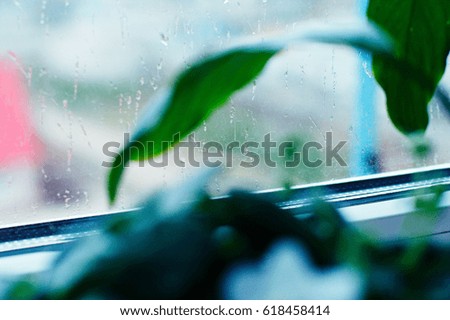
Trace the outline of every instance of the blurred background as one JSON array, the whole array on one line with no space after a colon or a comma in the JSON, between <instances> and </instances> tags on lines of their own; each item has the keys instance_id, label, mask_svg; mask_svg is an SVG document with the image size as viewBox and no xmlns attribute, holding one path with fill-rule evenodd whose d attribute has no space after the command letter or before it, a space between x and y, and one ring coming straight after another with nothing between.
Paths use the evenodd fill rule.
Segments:
<instances>
[{"instance_id":1,"label":"blurred background","mask_svg":"<svg viewBox=\"0 0 450 320\"><path fill-rule=\"evenodd\" d=\"M110 141L122 142L124 133L133 131L142 111L159 91L172 83L176 72L187 68L192 61L206 54L231 46L245 38L257 42L278 34L299 31L306 22L315 21L328 25L350 21L363 16L365 1L349 0L230 0L210 1L154 0L80 1L58 0L13 0L0 2L0 113L0 227L103 213L109 210L106 193L106 178L108 169L101 166L102 162L110 160L102 151L103 145ZM223 168L209 186L211 195L221 195L236 187L255 190L326 181L379 172L384 172L450 162L450 150L444 134L449 118L434 101L430 105L431 123L427 135L433 150L425 160L417 161L411 156L410 143L393 127L386 114L384 96L374 81L367 56L355 50L339 46L319 44L303 44L290 47L271 61L261 76L251 85L234 96L226 106L217 112L196 131L196 139L201 142L262 141L265 133L271 133L275 141L294 141L299 146L308 141L325 142L326 132L332 132L334 145L341 141L348 141L340 153L349 166L340 166L335 160L332 166L323 165L317 168L269 168L263 164L253 169ZM142 168L135 165L126 172L115 210L135 207L147 195L163 187L191 179L193 169L170 166L156 169L148 165ZM316 154L317 159L324 159L323 149ZM444 76L443 84L450 82L449 73Z\"/></svg>"}]
</instances>

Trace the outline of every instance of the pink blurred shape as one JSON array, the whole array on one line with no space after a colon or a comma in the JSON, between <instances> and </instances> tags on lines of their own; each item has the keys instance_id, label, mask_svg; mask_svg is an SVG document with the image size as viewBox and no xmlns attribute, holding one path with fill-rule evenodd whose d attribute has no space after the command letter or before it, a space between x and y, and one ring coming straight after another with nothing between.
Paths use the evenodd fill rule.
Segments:
<instances>
[{"instance_id":1,"label":"pink blurred shape","mask_svg":"<svg viewBox=\"0 0 450 320\"><path fill-rule=\"evenodd\" d=\"M24 78L17 64L9 59L5 59L0 56L0 167L10 166L25 161L36 165L42 159L43 153L43 146L37 138L29 117L28 95L27 88L24 82Z\"/></svg>"}]
</instances>

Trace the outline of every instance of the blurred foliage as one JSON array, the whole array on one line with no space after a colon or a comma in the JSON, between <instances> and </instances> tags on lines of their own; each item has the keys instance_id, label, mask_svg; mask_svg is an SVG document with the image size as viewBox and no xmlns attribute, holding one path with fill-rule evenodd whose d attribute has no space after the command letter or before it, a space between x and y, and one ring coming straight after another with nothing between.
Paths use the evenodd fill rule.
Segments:
<instances>
[{"instance_id":1,"label":"blurred foliage","mask_svg":"<svg viewBox=\"0 0 450 320\"><path fill-rule=\"evenodd\" d=\"M163 191L151 198L142 210L136 213L115 216L101 233L76 243L72 249L64 253L53 269L37 278L22 280L10 288L4 297L16 299L185 299L200 299L223 298L224 275L231 266L243 261L261 259L272 245L281 239L291 239L307 249L316 269L325 271L344 264L361 275L364 286L363 298L390 298L394 299L415 298L450 298L450 246L429 242L425 237L411 241L381 242L370 238L343 219L339 213L329 204L318 201L310 207L311 214L296 217L289 212L266 200L265 196L239 192L235 192L224 198L212 200L200 191L206 181L204 177L197 177L176 189ZM428 212L435 207L439 194L420 204L420 208Z\"/></svg>"}]
</instances>

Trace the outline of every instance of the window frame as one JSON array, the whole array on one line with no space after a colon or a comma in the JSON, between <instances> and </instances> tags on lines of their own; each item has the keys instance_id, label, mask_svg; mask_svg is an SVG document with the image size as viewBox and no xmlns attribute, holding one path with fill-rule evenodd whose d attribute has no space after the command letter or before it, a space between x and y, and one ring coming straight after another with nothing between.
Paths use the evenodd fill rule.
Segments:
<instances>
[{"instance_id":1,"label":"window frame","mask_svg":"<svg viewBox=\"0 0 450 320\"><path fill-rule=\"evenodd\" d=\"M433 186L441 186L450 197L450 165L437 166L386 173L302 186L292 188L289 199L286 201L286 190L276 189L255 192L263 195L269 200L278 204L282 209L286 210L299 217L309 214L312 203L320 193L320 199L331 203L337 208L344 211L350 208L358 211L361 207L361 216L349 219L354 225L375 232L379 238L383 240L394 241L402 238L421 237L429 237L444 240L450 240L450 204L443 205L439 221L432 232L425 230L417 230L404 234L398 234L406 217L414 212L382 212L383 205L390 201L403 201L413 199L414 193L418 191L426 191ZM7 256L44 251L61 251L76 241L97 234L107 220L112 216L117 215L138 212L140 208L133 208L128 210L106 212L102 214L98 213L83 217L0 228L0 258ZM363 206L373 206L382 213L376 217L364 217ZM225 197L218 197L213 201L219 201Z\"/></svg>"}]
</instances>

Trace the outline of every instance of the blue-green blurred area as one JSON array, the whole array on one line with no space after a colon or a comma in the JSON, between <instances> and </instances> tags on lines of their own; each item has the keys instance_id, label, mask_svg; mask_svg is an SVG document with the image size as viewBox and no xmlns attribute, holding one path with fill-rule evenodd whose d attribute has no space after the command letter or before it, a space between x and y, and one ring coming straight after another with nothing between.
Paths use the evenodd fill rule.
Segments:
<instances>
[{"instance_id":1,"label":"blue-green blurred area","mask_svg":"<svg viewBox=\"0 0 450 320\"><path fill-rule=\"evenodd\" d=\"M17 160L17 166L1 168L0 179L11 192L5 199L0 197L0 226L58 219L107 211L106 182L107 169L100 164L110 159L103 154L103 145L110 141L122 142L124 133L133 131L143 109L160 90L171 84L177 72L188 67L194 59L243 41L263 41L278 34L299 31L306 22L317 21L329 25L353 20L360 12L356 1L297 0L201 1L120 1L17 0L0 3L0 16L2 23L0 34L0 57L14 61L28 88L30 116L37 135L45 148L45 157L37 165ZM349 166L352 143L359 138L355 133L354 112L357 102L360 69L364 70L368 80L373 81L369 65L361 63L355 50L338 46L308 44L291 47L273 60L263 74L198 129L195 136L200 142L262 141L265 134L270 132L277 141L297 139L301 144L309 141L324 142L326 132L332 131L334 141L349 141L341 152ZM386 171L447 162L450 155L442 134L447 121L437 105L432 104L430 111L432 121L429 131L433 152L430 157L417 164L411 156L408 142L389 122L384 105L384 97L378 89L376 116L379 135L375 137L380 171ZM237 166L223 170L210 184L209 190L212 195L224 194L234 187L256 190L349 177L350 169L334 162L328 167L290 169L270 168L264 165L249 169ZM140 167L136 165L127 170L117 204L121 209L137 205L142 198L160 188L191 179L193 168L180 168L172 165L164 168ZM317 151L317 158L324 158L323 152Z\"/></svg>"}]
</instances>

